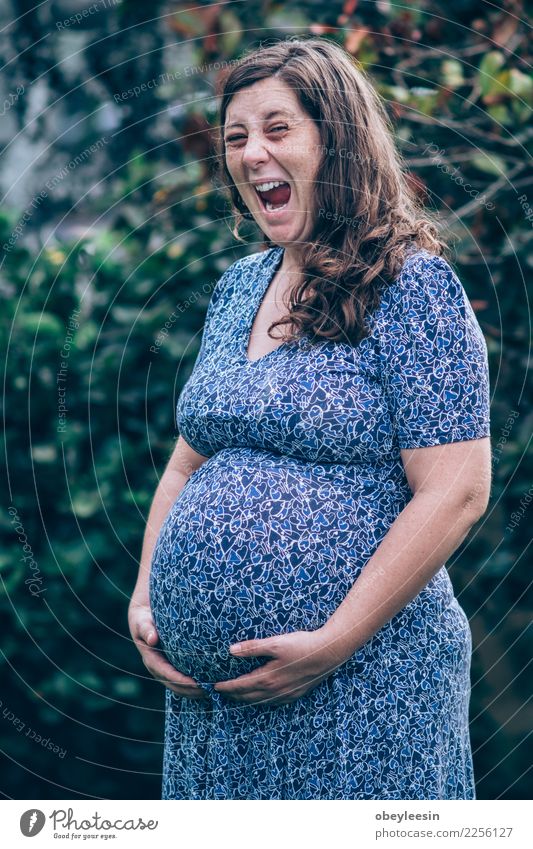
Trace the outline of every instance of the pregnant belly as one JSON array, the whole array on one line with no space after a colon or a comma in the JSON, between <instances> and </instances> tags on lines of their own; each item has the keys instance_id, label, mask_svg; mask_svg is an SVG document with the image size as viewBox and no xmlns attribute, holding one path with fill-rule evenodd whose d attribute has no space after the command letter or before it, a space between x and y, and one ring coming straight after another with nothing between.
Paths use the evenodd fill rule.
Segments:
<instances>
[{"instance_id":1,"label":"pregnant belly","mask_svg":"<svg viewBox=\"0 0 533 849\"><path fill-rule=\"evenodd\" d=\"M232 642L301 630L313 630L324 624L348 592L361 569L398 511L398 491L391 487L388 494L384 491L376 509L376 490L369 480L339 479L328 469L248 448L223 451L210 458L191 476L165 519L154 549L150 579L150 600L162 647L172 665L198 681L213 682L235 677L266 662L266 658L233 658L228 650Z\"/></svg>"}]
</instances>

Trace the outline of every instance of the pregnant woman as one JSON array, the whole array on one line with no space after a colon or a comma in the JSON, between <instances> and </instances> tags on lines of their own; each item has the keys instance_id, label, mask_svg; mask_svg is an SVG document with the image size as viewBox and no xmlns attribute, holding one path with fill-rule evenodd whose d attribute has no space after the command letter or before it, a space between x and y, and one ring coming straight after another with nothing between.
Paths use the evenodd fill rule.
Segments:
<instances>
[{"instance_id":1,"label":"pregnant woman","mask_svg":"<svg viewBox=\"0 0 533 849\"><path fill-rule=\"evenodd\" d=\"M454 594L445 563L486 509L490 487L489 389L486 344L462 285L446 259L434 222L419 209L407 186L383 105L352 57L330 41L304 38L262 48L226 72L221 91L221 173L229 189L238 226L244 216L256 220L268 247L233 263L220 278L210 300L198 358L177 403L179 439L156 492L147 525L139 575L129 609L130 631L148 670L167 687L163 787L163 799L474 799L475 791L468 723L471 641L469 623Z\"/></svg>"}]
</instances>

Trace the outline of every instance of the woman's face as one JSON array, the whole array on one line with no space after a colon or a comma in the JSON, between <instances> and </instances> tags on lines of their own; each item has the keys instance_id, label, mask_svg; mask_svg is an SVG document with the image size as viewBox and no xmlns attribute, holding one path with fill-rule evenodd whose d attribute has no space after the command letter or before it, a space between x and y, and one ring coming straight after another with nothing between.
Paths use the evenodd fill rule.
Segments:
<instances>
[{"instance_id":1,"label":"woman's face","mask_svg":"<svg viewBox=\"0 0 533 849\"><path fill-rule=\"evenodd\" d=\"M227 168L246 206L265 235L274 243L284 247L294 246L310 237L316 212L314 201L315 180L321 156L320 151L321 139L317 125L302 108L297 97L286 83L272 77L257 82L235 94L228 105L224 130L225 154Z\"/></svg>"}]
</instances>

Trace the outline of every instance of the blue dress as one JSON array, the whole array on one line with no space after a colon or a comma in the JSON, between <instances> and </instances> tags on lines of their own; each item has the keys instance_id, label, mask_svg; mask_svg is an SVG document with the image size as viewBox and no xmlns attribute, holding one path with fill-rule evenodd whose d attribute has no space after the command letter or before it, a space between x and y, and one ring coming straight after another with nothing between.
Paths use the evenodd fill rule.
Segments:
<instances>
[{"instance_id":1,"label":"blue dress","mask_svg":"<svg viewBox=\"0 0 533 849\"><path fill-rule=\"evenodd\" d=\"M305 338L284 343L255 362L247 360L246 349L254 317L284 253L278 246L234 262L218 281L209 305L198 358L177 403L177 426L189 446L208 458L188 480L163 522L154 550L150 580L151 606L163 649L173 666L202 684L210 692L207 700L188 700L167 689L162 799L397 799L475 799L475 790L468 722L470 687L471 631L444 564L420 593L317 687L290 704L271 706L233 702L213 689L214 682L236 677L267 662L267 658L237 658L227 652L231 642L322 627L344 598L411 495L399 451L489 436L489 387L486 343L461 283L447 262L423 250L412 251L395 280L385 290L370 322L371 334L357 345Z\"/></svg>"}]
</instances>

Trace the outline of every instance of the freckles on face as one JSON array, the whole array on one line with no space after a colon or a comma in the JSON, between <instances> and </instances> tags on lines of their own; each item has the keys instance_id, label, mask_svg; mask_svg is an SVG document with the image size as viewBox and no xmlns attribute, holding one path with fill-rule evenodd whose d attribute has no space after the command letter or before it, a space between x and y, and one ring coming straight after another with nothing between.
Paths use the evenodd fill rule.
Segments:
<instances>
[{"instance_id":1,"label":"freckles on face","mask_svg":"<svg viewBox=\"0 0 533 849\"><path fill-rule=\"evenodd\" d=\"M224 128L225 154L227 168L245 204L261 229L273 242L284 245L303 240L310 235L315 217L315 183L321 156L321 139L318 127L302 107L297 97L288 85L279 80L268 77L236 93L228 106Z\"/></svg>"}]
</instances>

